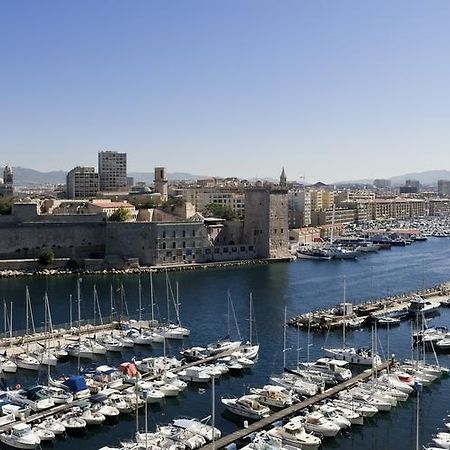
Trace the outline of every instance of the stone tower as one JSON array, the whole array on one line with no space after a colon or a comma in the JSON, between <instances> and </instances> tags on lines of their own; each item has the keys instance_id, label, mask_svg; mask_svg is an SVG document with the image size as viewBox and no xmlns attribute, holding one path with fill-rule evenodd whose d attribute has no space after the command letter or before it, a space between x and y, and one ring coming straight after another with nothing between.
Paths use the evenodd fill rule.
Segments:
<instances>
[{"instance_id":1,"label":"stone tower","mask_svg":"<svg viewBox=\"0 0 450 450\"><path fill-rule=\"evenodd\" d=\"M280 187L276 188L256 188L247 190L245 194L245 206L244 237L247 244L254 246L256 257L261 258L289 258L288 204L287 193L286 189Z\"/></svg>"},{"instance_id":2,"label":"stone tower","mask_svg":"<svg viewBox=\"0 0 450 450\"><path fill-rule=\"evenodd\" d=\"M13 196L13 174L12 169L9 165L9 164L4 167L3 174L3 184L1 187L1 194L5 196Z\"/></svg>"},{"instance_id":3,"label":"stone tower","mask_svg":"<svg viewBox=\"0 0 450 450\"><path fill-rule=\"evenodd\" d=\"M280 177L280 181L279 183L280 187L286 187L287 185L287 180L284 167L283 166L282 171Z\"/></svg>"},{"instance_id":4,"label":"stone tower","mask_svg":"<svg viewBox=\"0 0 450 450\"><path fill-rule=\"evenodd\" d=\"M156 167L154 170L154 188L155 192L160 193L162 201L168 201L168 188L167 169L164 167Z\"/></svg>"}]
</instances>

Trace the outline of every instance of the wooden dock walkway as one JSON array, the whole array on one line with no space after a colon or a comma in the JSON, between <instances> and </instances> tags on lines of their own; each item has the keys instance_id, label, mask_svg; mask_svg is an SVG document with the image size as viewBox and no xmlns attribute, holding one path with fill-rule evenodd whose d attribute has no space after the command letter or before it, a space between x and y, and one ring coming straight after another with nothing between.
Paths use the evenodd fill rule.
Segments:
<instances>
[{"instance_id":1,"label":"wooden dock walkway","mask_svg":"<svg viewBox=\"0 0 450 450\"><path fill-rule=\"evenodd\" d=\"M253 433L257 432L269 427L273 423L295 415L304 409L321 401L331 397L344 390L354 385L371 377L373 373L373 369L369 369L352 378L308 399L290 406L274 413L269 416L251 424L248 427L227 435L212 443L205 445L201 450L214 450L226 447L234 442L238 441ZM379 371L385 369L394 362L388 360L374 370Z\"/></svg>"}]
</instances>

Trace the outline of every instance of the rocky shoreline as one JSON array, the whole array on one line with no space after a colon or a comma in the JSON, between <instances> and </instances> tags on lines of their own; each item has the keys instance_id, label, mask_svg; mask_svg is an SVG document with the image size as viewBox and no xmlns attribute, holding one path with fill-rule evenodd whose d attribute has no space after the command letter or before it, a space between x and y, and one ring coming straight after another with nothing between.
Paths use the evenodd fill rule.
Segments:
<instances>
[{"instance_id":1,"label":"rocky shoreline","mask_svg":"<svg viewBox=\"0 0 450 450\"><path fill-rule=\"evenodd\" d=\"M0 271L0 278L10 278L36 276L57 276L80 275L84 276L89 275L107 275L111 274L130 275L145 273L154 273L184 271L210 269L217 269L261 265L266 265L275 262L286 262L291 261L288 259L256 259L250 260L229 261L206 263L159 266L137 267L121 269L112 268L97 270L71 269L63 268L45 268L22 270L10 270L6 269Z\"/></svg>"}]
</instances>

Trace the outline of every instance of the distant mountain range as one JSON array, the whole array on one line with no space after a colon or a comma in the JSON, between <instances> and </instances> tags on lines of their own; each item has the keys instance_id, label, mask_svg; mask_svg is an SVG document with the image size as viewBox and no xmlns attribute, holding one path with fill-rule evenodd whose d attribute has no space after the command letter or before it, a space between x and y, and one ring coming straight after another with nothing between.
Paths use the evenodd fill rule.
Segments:
<instances>
[{"instance_id":1,"label":"distant mountain range","mask_svg":"<svg viewBox=\"0 0 450 450\"><path fill-rule=\"evenodd\" d=\"M40 186L60 184L65 184L67 172L61 170L57 171L41 172L33 169L18 167L13 167L14 179L15 186ZM401 185L408 179L418 180L423 185L436 185L439 179L443 179L450 180L450 171L446 170L433 170L421 172L405 174L388 178L394 185ZM205 176L181 172L168 173L169 180L193 180L205 178ZM127 175L134 178L135 182L141 181L149 184L153 183L154 174L149 172L131 172ZM371 184L374 179L361 179L359 180L341 181L330 184L342 185L343 184ZM277 181L270 178L261 178L264 180Z\"/></svg>"},{"instance_id":2,"label":"distant mountain range","mask_svg":"<svg viewBox=\"0 0 450 450\"><path fill-rule=\"evenodd\" d=\"M450 171L446 170L432 170L428 171L412 173L408 173L403 175L386 178L392 182L392 185L403 185L405 181L410 179L419 181L423 185L437 185L438 180L442 179L445 180L450 180ZM359 179L361 180L340 181L332 184L340 185L345 184L372 184L374 179Z\"/></svg>"},{"instance_id":3,"label":"distant mountain range","mask_svg":"<svg viewBox=\"0 0 450 450\"><path fill-rule=\"evenodd\" d=\"M32 169L20 167L13 167L14 183L17 186L29 186L27 187L40 186L62 184L66 184L66 178L67 172L60 170L58 171L42 172ZM147 184L153 183L154 174L145 172L130 172L127 176L134 177L135 182L140 181L146 182ZM203 177L199 175L195 175L181 172L176 172L168 175L169 180L195 180Z\"/></svg>"}]
</instances>

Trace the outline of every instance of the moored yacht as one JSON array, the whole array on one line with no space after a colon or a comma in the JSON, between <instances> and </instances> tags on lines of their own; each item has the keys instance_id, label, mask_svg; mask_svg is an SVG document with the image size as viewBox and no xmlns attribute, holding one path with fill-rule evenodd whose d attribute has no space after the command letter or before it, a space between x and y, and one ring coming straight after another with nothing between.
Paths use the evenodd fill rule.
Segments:
<instances>
[{"instance_id":1,"label":"moored yacht","mask_svg":"<svg viewBox=\"0 0 450 450\"><path fill-rule=\"evenodd\" d=\"M270 415L270 409L257 401L257 395L245 395L239 398L227 399L223 398L221 401L229 411L237 415L248 418L254 420L258 420L262 418Z\"/></svg>"}]
</instances>

